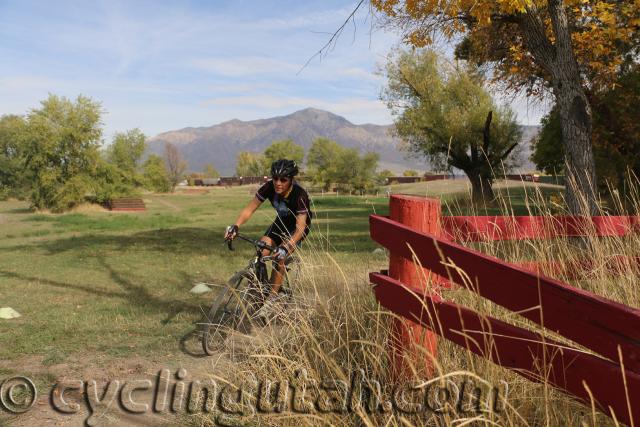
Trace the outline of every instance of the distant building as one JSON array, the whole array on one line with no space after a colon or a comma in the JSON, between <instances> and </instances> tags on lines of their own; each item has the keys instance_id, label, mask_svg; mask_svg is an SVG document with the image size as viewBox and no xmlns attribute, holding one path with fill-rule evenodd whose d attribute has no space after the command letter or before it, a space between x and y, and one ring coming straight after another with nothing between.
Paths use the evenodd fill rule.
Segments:
<instances>
[{"instance_id":1,"label":"distant building","mask_svg":"<svg viewBox=\"0 0 640 427\"><path fill-rule=\"evenodd\" d=\"M202 180L202 185L205 186L214 186L219 185L220 178L205 178L203 179Z\"/></svg>"},{"instance_id":2,"label":"distant building","mask_svg":"<svg viewBox=\"0 0 640 427\"><path fill-rule=\"evenodd\" d=\"M430 181L450 179L449 175L445 174L441 174L437 175L412 176L392 176L387 178L387 185L396 184L413 183L417 182Z\"/></svg>"},{"instance_id":3,"label":"distant building","mask_svg":"<svg viewBox=\"0 0 640 427\"><path fill-rule=\"evenodd\" d=\"M531 182L539 182L539 175L537 174L507 174L509 175L505 175L505 179L510 180L526 181Z\"/></svg>"},{"instance_id":4,"label":"distant building","mask_svg":"<svg viewBox=\"0 0 640 427\"><path fill-rule=\"evenodd\" d=\"M217 185L224 186L233 186L253 184L261 184L268 181L268 176L242 176L240 177L223 177L219 178Z\"/></svg>"}]
</instances>

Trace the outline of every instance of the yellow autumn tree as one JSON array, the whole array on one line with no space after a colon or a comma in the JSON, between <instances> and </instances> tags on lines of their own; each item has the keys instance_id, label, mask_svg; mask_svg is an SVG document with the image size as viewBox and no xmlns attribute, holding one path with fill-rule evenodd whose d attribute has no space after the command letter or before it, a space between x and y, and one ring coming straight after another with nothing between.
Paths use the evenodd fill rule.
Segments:
<instances>
[{"instance_id":1,"label":"yellow autumn tree","mask_svg":"<svg viewBox=\"0 0 640 427\"><path fill-rule=\"evenodd\" d=\"M566 198L569 210L575 214L597 214L596 177L591 140L592 128L592 116L588 93L611 88L621 69L637 60L640 49L640 0L371 0L372 6L382 14L383 25L397 27L402 31L405 42L417 47L429 45L438 37L443 37L456 45L456 56L478 63L489 65L494 79L505 83L507 88L515 91L526 90L528 95L539 96L549 89L554 96L561 119L561 129L566 156L567 190Z\"/></svg>"}]
</instances>

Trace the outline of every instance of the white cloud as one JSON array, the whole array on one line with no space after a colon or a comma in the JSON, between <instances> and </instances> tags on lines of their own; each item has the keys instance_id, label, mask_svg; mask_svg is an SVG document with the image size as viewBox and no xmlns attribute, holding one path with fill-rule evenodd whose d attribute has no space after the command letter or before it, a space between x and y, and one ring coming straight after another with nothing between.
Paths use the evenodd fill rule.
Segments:
<instances>
[{"instance_id":1,"label":"white cloud","mask_svg":"<svg viewBox=\"0 0 640 427\"><path fill-rule=\"evenodd\" d=\"M265 30L275 30L316 27L322 25L334 24L343 22L350 14L353 10L353 7L342 8L312 13L304 15L291 16L284 18L273 18L261 19L250 25L254 28Z\"/></svg>"},{"instance_id":2,"label":"white cloud","mask_svg":"<svg viewBox=\"0 0 640 427\"><path fill-rule=\"evenodd\" d=\"M239 57L221 58L206 58L196 59L192 61L193 66L199 69L216 74L226 76L232 76L291 73L295 73L300 67L294 64L269 57L251 56L237 56Z\"/></svg>"}]
</instances>

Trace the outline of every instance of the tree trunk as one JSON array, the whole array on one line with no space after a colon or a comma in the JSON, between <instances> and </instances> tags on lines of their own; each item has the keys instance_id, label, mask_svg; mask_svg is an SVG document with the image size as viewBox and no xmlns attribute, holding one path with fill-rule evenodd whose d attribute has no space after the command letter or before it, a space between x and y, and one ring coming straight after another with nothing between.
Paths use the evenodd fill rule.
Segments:
<instances>
[{"instance_id":1,"label":"tree trunk","mask_svg":"<svg viewBox=\"0 0 640 427\"><path fill-rule=\"evenodd\" d=\"M565 171L566 201L569 212L575 215L596 215L598 211L596 188L596 181L595 166L591 138L592 129L591 122L591 110L583 90L580 86L576 87L565 80L555 84L554 90L558 104L561 118L561 128L565 153Z\"/></svg>"},{"instance_id":2,"label":"tree trunk","mask_svg":"<svg viewBox=\"0 0 640 427\"><path fill-rule=\"evenodd\" d=\"M525 36L527 45L537 63L548 71L561 118L561 129L565 151L566 174L566 200L569 213L576 215L595 215L598 211L596 188L597 184L591 139L592 127L591 109L582 84L582 80L573 50L569 25L566 12L565 0L548 0L548 9L555 38L552 42L545 33L545 26L539 12L535 6L530 7L519 23Z\"/></svg>"},{"instance_id":3,"label":"tree trunk","mask_svg":"<svg viewBox=\"0 0 640 427\"><path fill-rule=\"evenodd\" d=\"M474 204L481 204L493 201L495 198L492 187L492 180L485 176L476 172L469 172L465 171L471 183L472 189L472 200Z\"/></svg>"},{"instance_id":4,"label":"tree trunk","mask_svg":"<svg viewBox=\"0 0 640 427\"><path fill-rule=\"evenodd\" d=\"M566 200L569 212L575 215L596 215L598 210L597 202L595 165L591 140L592 128L592 115L590 105L584 90L577 62L574 55L568 21L563 0L549 0L552 25L556 36L554 65L551 71L553 89L560 112L561 120L561 128L565 151L566 174Z\"/></svg>"}]
</instances>

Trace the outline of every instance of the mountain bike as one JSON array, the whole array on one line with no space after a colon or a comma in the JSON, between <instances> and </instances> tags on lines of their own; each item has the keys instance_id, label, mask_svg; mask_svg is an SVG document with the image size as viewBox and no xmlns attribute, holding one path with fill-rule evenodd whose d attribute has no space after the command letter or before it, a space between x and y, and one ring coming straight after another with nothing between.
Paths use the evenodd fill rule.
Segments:
<instances>
[{"instance_id":1,"label":"mountain bike","mask_svg":"<svg viewBox=\"0 0 640 427\"><path fill-rule=\"evenodd\" d=\"M273 252L277 249L261 240L255 240L237 233L236 237L253 245L256 249L256 254L250 261L247 267L235 273L215 298L204 320L202 328L202 343L204 352L208 355L213 355L219 350L230 331L236 330L248 333L256 320L255 315L264 303L271 290L266 263L274 260ZM284 295L286 304L290 302L292 294L291 289L292 282L296 279L299 268L299 260L294 256L288 256L285 261L286 273L280 290ZM233 250L232 240L227 242L229 250ZM262 257L262 250L269 250L269 255Z\"/></svg>"}]
</instances>

